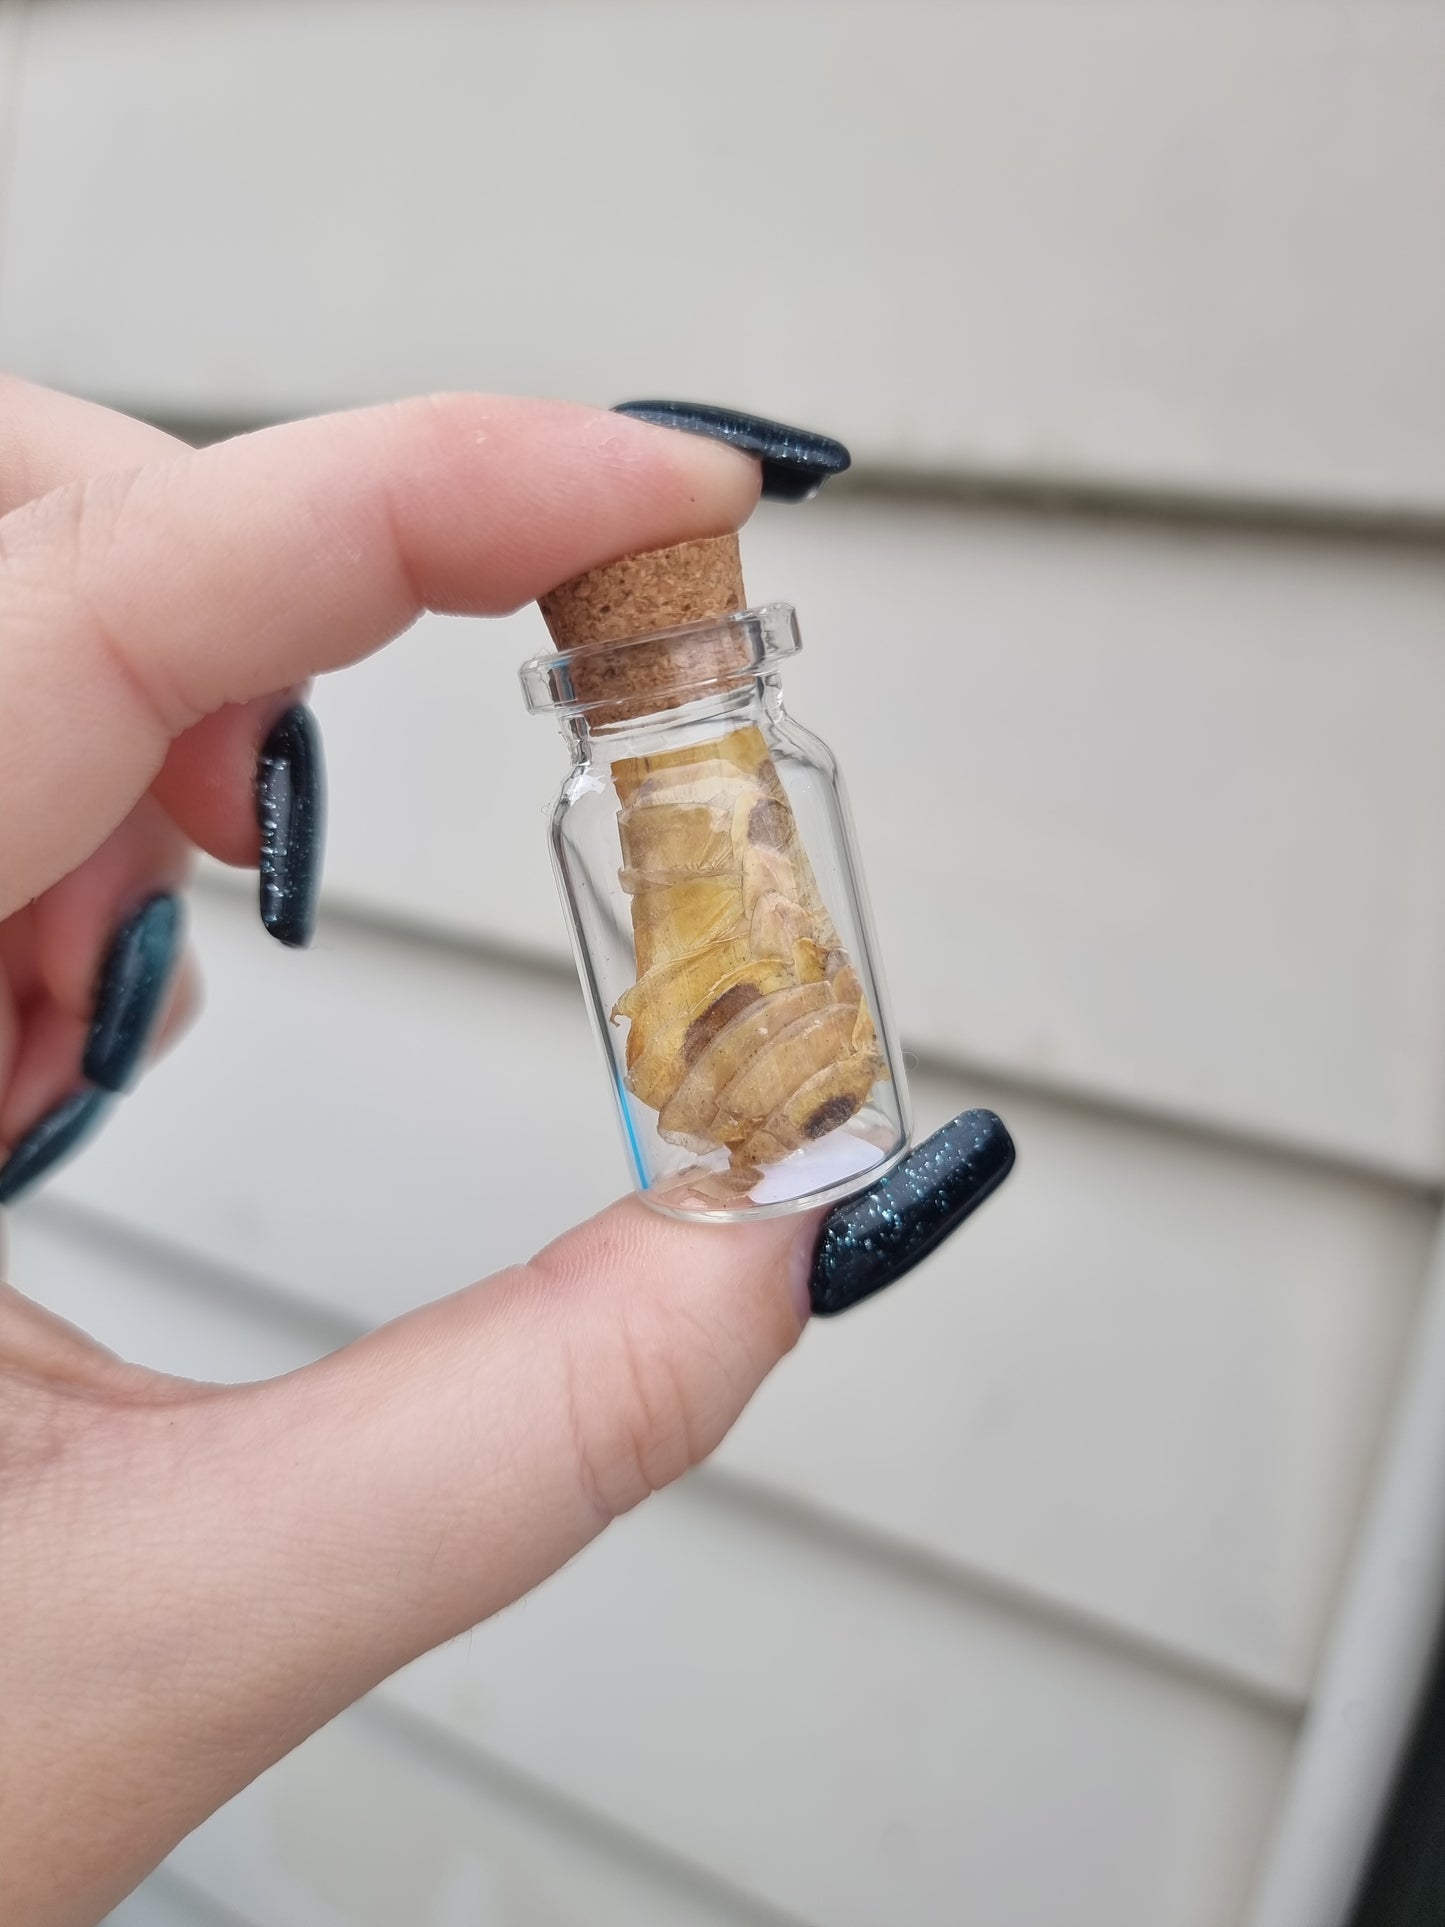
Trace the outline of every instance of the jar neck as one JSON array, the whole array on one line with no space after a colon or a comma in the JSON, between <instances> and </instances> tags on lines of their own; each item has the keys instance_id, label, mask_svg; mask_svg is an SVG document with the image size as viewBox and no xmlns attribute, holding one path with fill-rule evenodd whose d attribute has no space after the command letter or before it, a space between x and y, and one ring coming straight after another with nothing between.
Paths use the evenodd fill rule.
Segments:
<instances>
[{"instance_id":1,"label":"jar neck","mask_svg":"<svg viewBox=\"0 0 1445 1927\"><path fill-rule=\"evenodd\" d=\"M590 643L531 659L519 672L529 710L558 715L566 738L583 761L640 753L615 746L642 736L655 748L659 732L671 740L695 726L728 728L747 715L749 704L768 701L763 686L772 684L782 663L801 648L794 611L788 604L770 604L687 625L608 642Z\"/></svg>"},{"instance_id":2,"label":"jar neck","mask_svg":"<svg viewBox=\"0 0 1445 1927\"><path fill-rule=\"evenodd\" d=\"M689 747L739 728L763 725L781 713L781 692L777 676L765 676L710 694L695 701L620 722L596 723L583 714L559 715L559 723L574 765L610 766L613 762Z\"/></svg>"}]
</instances>

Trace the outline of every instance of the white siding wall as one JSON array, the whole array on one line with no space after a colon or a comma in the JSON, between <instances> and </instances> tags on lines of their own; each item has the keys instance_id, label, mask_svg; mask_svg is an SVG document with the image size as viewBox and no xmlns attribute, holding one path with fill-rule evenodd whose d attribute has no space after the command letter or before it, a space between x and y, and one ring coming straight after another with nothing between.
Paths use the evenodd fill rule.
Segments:
<instances>
[{"instance_id":1,"label":"white siding wall","mask_svg":"<svg viewBox=\"0 0 1445 1927\"><path fill-rule=\"evenodd\" d=\"M117 1919L127 1924L497 1922L1025 1922L1037 1927L1229 1927L1245 1914L1403 1363L1445 1175L1445 383L1445 6L1133 5L476 5L0 2L8 139L0 249L0 359L179 425L246 421L438 384L732 398L843 433L860 457L859 483L802 511L764 511L746 540L753 592L798 601L809 646L788 686L846 762L924 1128L971 1101L997 1102L1021 1145L1019 1173L981 1219L896 1295L806 1339L708 1468L625 1523L526 1605L393 1680L196 1833ZM438 621L318 694L334 778L327 914L313 954L281 954L235 887L209 877L196 907L211 1004L201 1029L15 1225L15 1278L132 1356L218 1378L275 1371L531 1249L623 1182L542 848L561 744L523 714L512 671L537 634L529 615L496 625Z\"/></svg>"}]
</instances>

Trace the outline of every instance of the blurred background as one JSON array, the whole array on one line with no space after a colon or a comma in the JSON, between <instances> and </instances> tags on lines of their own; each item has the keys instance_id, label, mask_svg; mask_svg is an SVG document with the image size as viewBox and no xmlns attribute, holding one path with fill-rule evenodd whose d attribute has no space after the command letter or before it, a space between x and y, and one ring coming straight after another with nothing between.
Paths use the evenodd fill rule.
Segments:
<instances>
[{"instance_id":1,"label":"blurred background","mask_svg":"<svg viewBox=\"0 0 1445 1927\"><path fill-rule=\"evenodd\" d=\"M922 1128L985 1101L1011 1122L1021 1161L1007 1190L905 1288L803 1343L709 1466L626 1521L529 1601L386 1684L205 1825L114 1919L128 1927L1025 1923L1039 1927L1315 1927L1367 1847L1439 1604L1426 1415L1445 1406L1431 1251L1445 1174L1445 8L1428 0L973 4L346 0L0 0L0 359L200 440L284 417L432 387L716 400L821 428L852 445L856 470L806 509L763 508L744 539L752 597L797 603L807 645L787 692L847 770ZM532 1249L627 1182L550 879L544 821L566 759L556 731L524 714L514 668L545 637L534 610L497 624L426 619L403 645L318 691L333 779L328 888L316 950L285 954L260 932L251 880L207 874L194 908L210 1003L198 1032L15 1223L16 1280L132 1357L217 1379L276 1372Z\"/></svg>"}]
</instances>

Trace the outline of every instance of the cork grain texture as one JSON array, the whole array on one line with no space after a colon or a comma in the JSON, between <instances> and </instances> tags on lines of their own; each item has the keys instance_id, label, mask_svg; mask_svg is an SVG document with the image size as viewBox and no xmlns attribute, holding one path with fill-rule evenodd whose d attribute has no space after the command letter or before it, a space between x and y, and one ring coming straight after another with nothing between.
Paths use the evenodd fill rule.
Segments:
<instances>
[{"instance_id":1,"label":"cork grain texture","mask_svg":"<svg viewBox=\"0 0 1445 1927\"><path fill-rule=\"evenodd\" d=\"M746 605L737 535L730 534L683 543L603 565L567 582L540 599L539 605L557 649L581 650L675 630L741 611ZM623 651L598 647L596 660L581 656L573 665L573 683L578 698L604 705L594 720L620 721L672 707L687 699L684 687L717 678L745 665L748 656L742 637L713 633L693 637L673 636Z\"/></svg>"}]
</instances>

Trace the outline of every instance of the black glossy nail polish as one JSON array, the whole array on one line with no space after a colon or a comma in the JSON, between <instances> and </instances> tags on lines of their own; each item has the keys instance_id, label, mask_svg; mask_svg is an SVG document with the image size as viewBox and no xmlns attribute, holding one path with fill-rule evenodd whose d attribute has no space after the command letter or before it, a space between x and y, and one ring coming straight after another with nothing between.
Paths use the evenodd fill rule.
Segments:
<instances>
[{"instance_id":1,"label":"black glossy nail polish","mask_svg":"<svg viewBox=\"0 0 1445 1927\"><path fill-rule=\"evenodd\" d=\"M941 1244L1006 1178L1015 1161L1015 1147L1001 1119L985 1109L965 1112L924 1141L887 1176L867 1190L833 1208L824 1220L810 1279L810 1302L815 1315L828 1316L845 1310L898 1280Z\"/></svg>"},{"instance_id":2,"label":"black glossy nail polish","mask_svg":"<svg viewBox=\"0 0 1445 1927\"><path fill-rule=\"evenodd\" d=\"M319 730L310 708L298 703L280 717L261 746L256 773L256 808L261 837L260 860L260 916L267 931L285 946L306 947L314 934L325 834L325 769Z\"/></svg>"},{"instance_id":3,"label":"black glossy nail polish","mask_svg":"<svg viewBox=\"0 0 1445 1927\"><path fill-rule=\"evenodd\" d=\"M182 912L179 898L169 893L152 897L128 918L112 941L100 973L94 1015L82 1062L82 1073L90 1083L112 1093L124 1090L135 1074L161 1010L179 952L182 929Z\"/></svg>"},{"instance_id":4,"label":"black glossy nail polish","mask_svg":"<svg viewBox=\"0 0 1445 1927\"><path fill-rule=\"evenodd\" d=\"M73 1094L54 1107L18 1142L8 1159L0 1167L0 1205L9 1205L55 1167L88 1136L101 1121L112 1100L105 1090L88 1090Z\"/></svg>"},{"instance_id":5,"label":"black glossy nail polish","mask_svg":"<svg viewBox=\"0 0 1445 1927\"><path fill-rule=\"evenodd\" d=\"M841 442L814 432L712 404L653 400L617 404L613 411L657 425L722 440L759 459L762 469L762 497L783 502L800 502L814 495L826 480L850 467L851 455Z\"/></svg>"}]
</instances>

